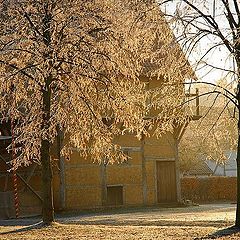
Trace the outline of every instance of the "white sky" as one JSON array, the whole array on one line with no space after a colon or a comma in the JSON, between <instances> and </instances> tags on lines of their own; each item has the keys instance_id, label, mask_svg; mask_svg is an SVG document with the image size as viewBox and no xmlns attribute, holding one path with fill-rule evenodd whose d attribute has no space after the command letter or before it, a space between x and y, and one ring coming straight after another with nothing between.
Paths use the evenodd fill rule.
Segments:
<instances>
[{"instance_id":1,"label":"white sky","mask_svg":"<svg viewBox=\"0 0 240 240\"><path fill-rule=\"evenodd\" d=\"M216 48L207 55L202 61L207 63L218 68L229 69L233 70L233 60L229 54L229 51L223 46ZM205 1L194 1L197 2L204 2L204 4L199 4L198 6L204 13L213 14L215 15L215 18L219 25L227 35L227 30L228 26L226 20L223 15L224 14L223 7L219 4L219 0L216 0L216 4L213 10L213 0ZM194 70L195 70L194 64L200 60L201 56L215 43L216 43L217 39L209 36L209 37L202 38L192 54L188 57L189 61L192 65ZM228 72L218 69L214 69L211 67L205 67L198 70L197 69L196 74L199 80L209 82L214 82L222 78L226 77ZM182 1L174 1L174 3L170 3L164 10L170 13L174 13L176 10L176 6L184 12L183 8L184 8ZM174 32L177 38L182 33L179 30ZM232 77L228 74L227 78L228 82L233 81Z\"/></svg>"}]
</instances>

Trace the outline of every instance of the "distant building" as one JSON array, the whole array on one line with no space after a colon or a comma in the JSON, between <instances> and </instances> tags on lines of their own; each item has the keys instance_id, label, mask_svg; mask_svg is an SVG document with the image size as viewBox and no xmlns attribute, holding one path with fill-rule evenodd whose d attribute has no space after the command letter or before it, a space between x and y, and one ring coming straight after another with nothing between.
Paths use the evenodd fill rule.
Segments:
<instances>
[{"instance_id":1,"label":"distant building","mask_svg":"<svg viewBox=\"0 0 240 240\"><path fill-rule=\"evenodd\" d=\"M234 151L230 151L226 153L227 159L225 163L217 163L216 161L210 160L205 160L200 161L193 166L189 170L182 173L183 178L184 177L192 177L194 176L199 177L218 176L237 177L237 170L236 157L237 153Z\"/></svg>"},{"instance_id":2,"label":"distant building","mask_svg":"<svg viewBox=\"0 0 240 240\"><path fill-rule=\"evenodd\" d=\"M213 174L213 173L212 169L208 166L207 162L203 161L199 161L199 162L195 164L192 168L187 171L186 171L183 173L182 174L183 177L205 177L212 176Z\"/></svg>"},{"instance_id":3,"label":"distant building","mask_svg":"<svg viewBox=\"0 0 240 240\"><path fill-rule=\"evenodd\" d=\"M228 160L224 163L226 164L219 164L214 161L207 160L206 162L209 168L213 171L213 175L216 176L224 176L233 177L237 177L237 169L236 158L237 154L236 151L230 151L226 153Z\"/></svg>"}]
</instances>

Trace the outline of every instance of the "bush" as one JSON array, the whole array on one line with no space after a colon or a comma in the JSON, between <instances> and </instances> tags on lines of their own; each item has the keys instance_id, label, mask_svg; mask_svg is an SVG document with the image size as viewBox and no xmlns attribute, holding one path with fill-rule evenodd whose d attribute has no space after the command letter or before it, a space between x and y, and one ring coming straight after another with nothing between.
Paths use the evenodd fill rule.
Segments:
<instances>
[{"instance_id":1,"label":"bush","mask_svg":"<svg viewBox=\"0 0 240 240\"><path fill-rule=\"evenodd\" d=\"M211 177L185 177L181 179L181 187L182 195L183 199L188 199L194 201L217 201L221 200L228 201L236 201L237 187L237 178L235 177L217 177L213 176Z\"/></svg>"}]
</instances>

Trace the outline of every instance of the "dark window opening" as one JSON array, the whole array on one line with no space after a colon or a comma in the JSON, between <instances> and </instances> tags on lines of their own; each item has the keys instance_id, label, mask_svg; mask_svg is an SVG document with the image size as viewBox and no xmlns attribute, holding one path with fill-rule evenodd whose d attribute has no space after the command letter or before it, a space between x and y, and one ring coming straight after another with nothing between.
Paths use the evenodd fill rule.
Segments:
<instances>
[{"instance_id":1,"label":"dark window opening","mask_svg":"<svg viewBox=\"0 0 240 240\"><path fill-rule=\"evenodd\" d=\"M116 206L123 205L123 186L107 186L107 205L112 206Z\"/></svg>"}]
</instances>

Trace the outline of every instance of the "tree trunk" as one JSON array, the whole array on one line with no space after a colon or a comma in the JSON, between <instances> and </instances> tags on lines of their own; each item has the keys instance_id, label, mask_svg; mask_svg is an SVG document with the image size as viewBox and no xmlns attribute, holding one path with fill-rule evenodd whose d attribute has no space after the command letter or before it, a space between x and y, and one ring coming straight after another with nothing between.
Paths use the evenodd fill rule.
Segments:
<instances>
[{"instance_id":1,"label":"tree trunk","mask_svg":"<svg viewBox=\"0 0 240 240\"><path fill-rule=\"evenodd\" d=\"M239 228L240 228L240 114L238 111L238 138L237 155L236 161L237 163L237 204L236 215L235 226ZM238 110L239 112L239 109Z\"/></svg>"},{"instance_id":2,"label":"tree trunk","mask_svg":"<svg viewBox=\"0 0 240 240\"><path fill-rule=\"evenodd\" d=\"M107 171L107 164L103 162L101 165L101 190L102 190L101 194L102 206L106 206L107 204L107 181L106 177Z\"/></svg>"},{"instance_id":3,"label":"tree trunk","mask_svg":"<svg viewBox=\"0 0 240 240\"><path fill-rule=\"evenodd\" d=\"M238 40L240 35L239 29L238 28L237 39L234 39L235 44L235 48L236 52L235 58L237 66L237 70L238 82L236 95L238 111L238 121L237 125L238 131L238 136L237 155L236 159L237 167L237 206L236 213L235 226L239 228L240 228L240 45Z\"/></svg>"},{"instance_id":4,"label":"tree trunk","mask_svg":"<svg viewBox=\"0 0 240 240\"><path fill-rule=\"evenodd\" d=\"M60 195L59 193L60 198L60 202L61 210L65 209L65 167L64 158L61 154L61 151L63 147L63 142L64 134L62 130L61 131L59 125L57 125L57 152L59 161L59 165L60 171L59 170L60 184Z\"/></svg>"},{"instance_id":5,"label":"tree trunk","mask_svg":"<svg viewBox=\"0 0 240 240\"><path fill-rule=\"evenodd\" d=\"M42 217L43 223L47 224L51 224L54 220L54 213L53 200L52 179L53 179L52 168L50 160L50 144L48 140L42 140L41 151L42 174L42 192L43 196L42 211Z\"/></svg>"},{"instance_id":6,"label":"tree trunk","mask_svg":"<svg viewBox=\"0 0 240 240\"><path fill-rule=\"evenodd\" d=\"M49 133L50 121L51 99L51 91L52 75L50 71L48 75L44 80L45 87L42 91L42 111L43 109L42 130L46 133L42 136L41 143L41 152L42 174L42 187L43 197L42 214L43 224L51 224L54 220L53 194L52 184L53 178L52 168L50 158L50 148ZM50 47L51 45L51 26L52 16L50 11L49 13L49 6L50 2L46 1L43 6L45 10L45 14L43 18L42 27L43 25L43 41L46 47L45 59L48 63L50 68L48 69L52 69L53 65L52 60L52 51Z\"/></svg>"},{"instance_id":7,"label":"tree trunk","mask_svg":"<svg viewBox=\"0 0 240 240\"><path fill-rule=\"evenodd\" d=\"M50 84L52 80L52 76L50 74L50 76L46 78L45 82L46 86L45 90L43 90L43 115L42 130L45 131L46 135L41 141L41 152L42 176L42 192L43 196L42 215L43 223L47 224L51 224L54 220L53 194L52 185L53 176L52 172L52 168L50 158L50 145L49 138L48 134L49 134L48 130L50 125L50 113L51 99L51 95Z\"/></svg>"},{"instance_id":8,"label":"tree trunk","mask_svg":"<svg viewBox=\"0 0 240 240\"><path fill-rule=\"evenodd\" d=\"M143 133L142 132L141 139L141 150L142 166L142 188L143 200L143 204L144 206L147 205L147 181L146 166L146 162L145 151L144 153L145 149L144 150L145 142L145 137Z\"/></svg>"}]
</instances>

